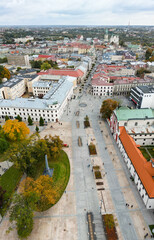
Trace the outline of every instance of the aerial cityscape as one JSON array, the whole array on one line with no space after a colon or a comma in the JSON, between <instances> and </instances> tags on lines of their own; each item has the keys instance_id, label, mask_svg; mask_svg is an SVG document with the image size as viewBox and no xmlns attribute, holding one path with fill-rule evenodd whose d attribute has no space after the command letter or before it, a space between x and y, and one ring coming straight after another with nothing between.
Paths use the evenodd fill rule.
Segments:
<instances>
[{"instance_id":1,"label":"aerial cityscape","mask_svg":"<svg viewBox=\"0 0 154 240\"><path fill-rule=\"evenodd\" d=\"M20 239L39 240L133 240L154 239L154 24L154 4L152 0L148 0L146 4L142 0L125 2L120 0L114 1L110 0L108 4L103 1L60 1L56 2L39 0L38 2L21 0L0 1L0 157L0 240L16 240Z\"/></svg>"}]
</instances>

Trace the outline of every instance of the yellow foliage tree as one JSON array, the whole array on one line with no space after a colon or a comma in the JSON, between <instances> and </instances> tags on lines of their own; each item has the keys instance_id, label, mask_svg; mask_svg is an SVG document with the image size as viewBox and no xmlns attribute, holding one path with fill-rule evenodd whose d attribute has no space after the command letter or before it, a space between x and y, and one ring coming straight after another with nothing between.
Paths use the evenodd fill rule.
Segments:
<instances>
[{"instance_id":1,"label":"yellow foliage tree","mask_svg":"<svg viewBox=\"0 0 154 240\"><path fill-rule=\"evenodd\" d=\"M35 180L29 177L22 181L20 185L20 191L25 197L30 198L37 199L37 201L35 205L37 210L42 211L46 209L49 205L53 205L56 201L56 196L57 194L55 190L53 189L52 178L47 175L48 176L42 175L37 179ZM35 194L35 198L34 196Z\"/></svg>"},{"instance_id":2,"label":"yellow foliage tree","mask_svg":"<svg viewBox=\"0 0 154 240\"><path fill-rule=\"evenodd\" d=\"M16 119L14 120L7 120L3 126L3 128L2 126L5 135L11 140L15 141L20 140L24 140L26 137L30 132L29 128L28 128L24 122L20 122Z\"/></svg>"}]
</instances>

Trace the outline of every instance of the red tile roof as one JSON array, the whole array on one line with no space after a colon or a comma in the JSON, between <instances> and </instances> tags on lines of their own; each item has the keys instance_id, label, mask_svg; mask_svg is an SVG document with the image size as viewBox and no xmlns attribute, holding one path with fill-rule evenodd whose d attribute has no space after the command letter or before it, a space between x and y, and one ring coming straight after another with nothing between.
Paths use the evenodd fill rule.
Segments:
<instances>
[{"instance_id":1,"label":"red tile roof","mask_svg":"<svg viewBox=\"0 0 154 240\"><path fill-rule=\"evenodd\" d=\"M143 156L140 150L138 149L136 144L132 137L128 135L126 130L125 127L119 127L120 131L120 139L124 147L126 152L132 163L143 185L147 193L150 198L154 198L154 181L152 177L153 175L154 177L154 168L153 168L151 163L146 160Z\"/></svg>"},{"instance_id":2,"label":"red tile roof","mask_svg":"<svg viewBox=\"0 0 154 240\"><path fill-rule=\"evenodd\" d=\"M69 69L65 70L61 70L49 69L50 70L38 73L38 75L54 75L67 76L78 77L76 78L81 77L82 77L84 73L79 69L77 70L67 70Z\"/></svg>"}]
</instances>

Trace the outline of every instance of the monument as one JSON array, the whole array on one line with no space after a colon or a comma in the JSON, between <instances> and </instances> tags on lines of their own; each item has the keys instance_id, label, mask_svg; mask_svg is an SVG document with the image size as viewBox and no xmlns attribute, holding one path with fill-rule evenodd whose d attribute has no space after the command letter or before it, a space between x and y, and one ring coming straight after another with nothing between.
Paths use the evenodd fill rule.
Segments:
<instances>
[{"instance_id":1,"label":"monument","mask_svg":"<svg viewBox=\"0 0 154 240\"><path fill-rule=\"evenodd\" d=\"M43 174L44 175L49 175L47 176L52 177L53 173L53 170L55 169L50 169L48 163L47 155L45 155L45 168Z\"/></svg>"}]
</instances>

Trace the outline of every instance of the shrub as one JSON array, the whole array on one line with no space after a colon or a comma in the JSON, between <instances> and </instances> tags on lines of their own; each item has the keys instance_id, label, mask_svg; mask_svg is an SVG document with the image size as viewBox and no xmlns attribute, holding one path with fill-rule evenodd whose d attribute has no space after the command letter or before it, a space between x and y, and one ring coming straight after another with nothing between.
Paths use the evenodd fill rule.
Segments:
<instances>
[{"instance_id":1,"label":"shrub","mask_svg":"<svg viewBox=\"0 0 154 240\"><path fill-rule=\"evenodd\" d=\"M97 154L95 145L92 143L90 143L89 147L89 151L90 155L96 155Z\"/></svg>"},{"instance_id":2,"label":"shrub","mask_svg":"<svg viewBox=\"0 0 154 240\"><path fill-rule=\"evenodd\" d=\"M100 166L93 166L93 170L99 170L100 168Z\"/></svg>"},{"instance_id":3,"label":"shrub","mask_svg":"<svg viewBox=\"0 0 154 240\"><path fill-rule=\"evenodd\" d=\"M99 171L95 171L95 178L98 179L102 179L101 172Z\"/></svg>"},{"instance_id":4,"label":"shrub","mask_svg":"<svg viewBox=\"0 0 154 240\"><path fill-rule=\"evenodd\" d=\"M112 214L104 214L106 215L102 215L102 217L104 228L106 235L106 239L109 240L117 240L118 238L116 231L115 226L114 218Z\"/></svg>"},{"instance_id":5,"label":"shrub","mask_svg":"<svg viewBox=\"0 0 154 240\"><path fill-rule=\"evenodd\" d=\"M84 119L84 127L86 128L90 127L89 117L86 115L86 117Z\"/></svg>"}]
</instances>

